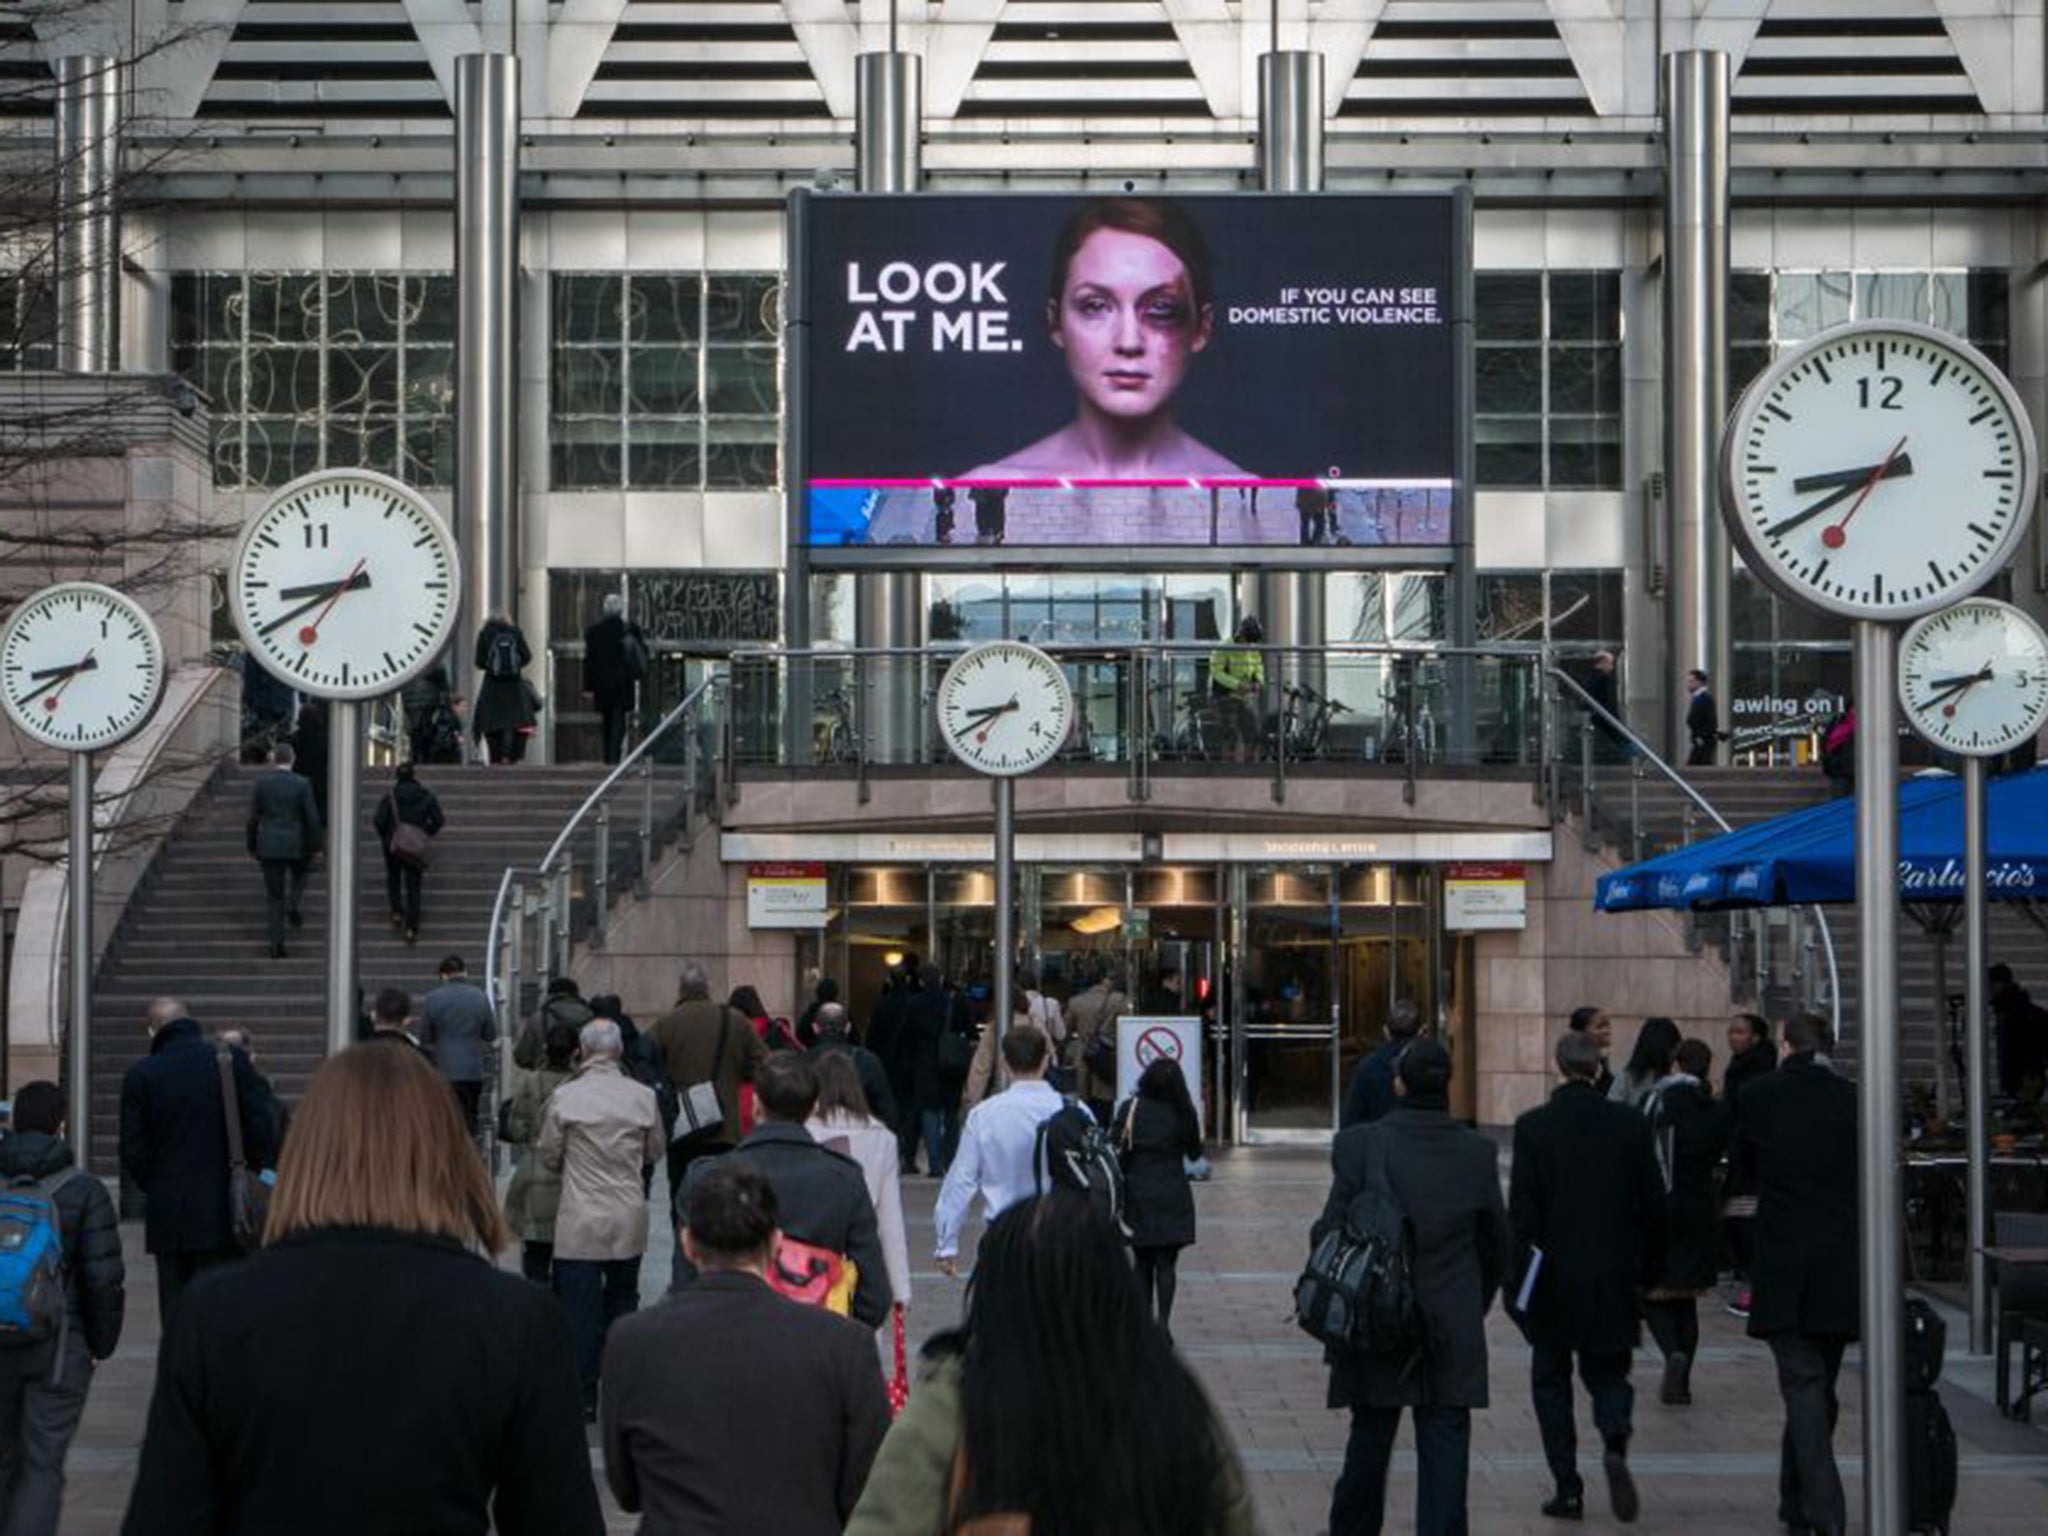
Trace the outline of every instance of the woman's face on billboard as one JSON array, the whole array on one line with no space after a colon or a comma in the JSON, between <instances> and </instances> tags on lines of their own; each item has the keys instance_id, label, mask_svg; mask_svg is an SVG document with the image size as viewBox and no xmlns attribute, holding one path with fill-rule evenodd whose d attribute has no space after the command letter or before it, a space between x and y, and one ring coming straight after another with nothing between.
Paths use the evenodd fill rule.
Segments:
<instances>
[{"instance_id":1,"label":"woman's face on billboard","mask_svg":"<svg viewBox=\"0 0 2048 1536\"><path fill-rule=\"evenodd\" d=\"M1098 229L1085 239L1071 259L1059 305L1048 317L1052 340L1065 353L1068 369L1081 397L1099 413L1137 420L1165 410L1180 386L1192 355L1207 346L1211 331L1211 315L1197 309L1185 267L1173 250L1151 237L1117 229Z\"/></svg>"}]
</instances>

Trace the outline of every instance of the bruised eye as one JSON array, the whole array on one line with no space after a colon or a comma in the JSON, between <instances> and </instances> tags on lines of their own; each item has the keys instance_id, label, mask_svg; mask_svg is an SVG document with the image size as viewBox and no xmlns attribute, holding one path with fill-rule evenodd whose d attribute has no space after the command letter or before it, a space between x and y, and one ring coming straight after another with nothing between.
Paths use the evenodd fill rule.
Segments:
<instances>
[{"instance_id":1,"label":"bruised eye","mask_svg":"<svg viewBox=\"0 0 2048 1536\"><path fill-rule=\"evenodd\" d=\"M1150 324L1163 328L1178 328L1188 322L1188 306L1178 298L1147 300L1143 308L1144 319Z\"/></svg>"}]
</instances>

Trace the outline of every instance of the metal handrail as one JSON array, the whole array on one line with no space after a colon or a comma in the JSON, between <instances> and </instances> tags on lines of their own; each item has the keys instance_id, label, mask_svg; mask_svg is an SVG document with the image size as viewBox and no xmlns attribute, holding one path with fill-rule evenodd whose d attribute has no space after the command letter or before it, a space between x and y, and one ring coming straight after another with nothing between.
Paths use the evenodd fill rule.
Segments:
<instances>
[{"instance_id":1,"label":"metal handrail","mask_svg":"<svg viewBox=\"0 0 2048 1536\"><path fill-rule=\"evenodd\" d=\"M504 910L516 878L516 867L508 866L503 870L493 903L487 933L485 972L485 993L494 1013L502 1022L504 1015L499 989L499 938L504 931L503 922Z\"/></svg>"},{"instance_id":2,"label":"metal handrail","mask_svg":"<svg viewBox=\"0 0 2048 1536\"><path fill-rule=\"evenodd\" d=\"M1546 662L1544 670L1593 716L1636 748L1639 762L1647 762L1709 818L1723 833L1734 830L1731 823L1694 787L1620 719L1596 701L1578 681L1559 668ZM1841 989L1836 947L1825 910L1818 903L1809 907L1818 927L1828 970L1830 1012L1837 1030L1841 1021Z\"/></svg>"},{"instance_id":3,"label":"metal handrail","mask_svg":"<svg viewBox=\"0 0 2048 1536\"><path fill-rule=\"evenodd\" d=\"M722 677L715 673L709 676L666 714L590 793L562 829L539 864L538 869L543 872L550 870L587 815L607 796L612 788L673 725L697 706L700 699L723 683Z\"/></svg>"}]
</instances>

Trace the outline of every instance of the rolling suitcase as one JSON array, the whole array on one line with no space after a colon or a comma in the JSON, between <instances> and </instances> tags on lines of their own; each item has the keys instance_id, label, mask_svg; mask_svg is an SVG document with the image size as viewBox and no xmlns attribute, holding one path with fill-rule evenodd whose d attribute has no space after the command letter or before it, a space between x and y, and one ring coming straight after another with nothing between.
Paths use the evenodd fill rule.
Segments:
<instances>
[{"instance_id":1,"label":"rolling suitcase","mask_svg":"<svg viewBox=\"0 0 2048 1536\"><path fill-rule=\"evenodd\" d=\"M1939 1382L1945 1363L1946 1324L1938 1313L1922 1298L1914 1296L1906 1299L1904 1306L1904 1369L1905 1387L1909 1394L1931 1392Z\"/></svg>"},{"instance_id":2,"label":"rolling suitcase","mask_svg":"<svg viewBox=\"0 0 2048 1536\"><path fill-rule=\"evenodd\" d=\"M1915 1533L1932 1532L1947 1536L1958 1487L1958 1447L1954 1429L1937 1392L1908 1391L1906 1402L1907 1479L1909 1528Z\"/></svg>"}]
</instances>

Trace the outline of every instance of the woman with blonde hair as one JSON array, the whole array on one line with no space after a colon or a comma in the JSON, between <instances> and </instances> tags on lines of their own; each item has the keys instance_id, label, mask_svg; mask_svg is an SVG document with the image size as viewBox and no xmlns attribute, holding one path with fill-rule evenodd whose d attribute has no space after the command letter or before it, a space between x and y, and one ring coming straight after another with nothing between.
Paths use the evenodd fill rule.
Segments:
<instances>
[{"instance_id":1,"label":"woman with blonde hair","mask_svg":"<svg viewBox=\"0 0 2048 1536\"><path fill-rule=\"evenodd\" d=\"M894 1373L897 1349L903 1337L903 1318L912 1288L900 1185L897 1133L873 1113L852 1055L829 1049L810 1056L819 1084L819 1097L806 1127L816 1141L851 1158L861 1166L868 1193L876 1212L881 1247L893 1298L891 1325L877 1337L886 1374Z\"/></svg>"},{"instance_id":2,"label":"woman with blonde hair","mask_svg":"<svg viewBox=\"0 0 2048 1536\"><path fill-rule=\"evenodd\" d=\"M244 1263L216 1270L181 1296L166 1331L124 1536L196 1531L329 1536L601 1536L604 1526L591 1477L567 1320L553 1297L491 1263L511 1239L488 1176L445 1081L414 1051L356 1047L330 1058L313 1078L284 1147L263 1248Z\"/></svg>"}]
</instances>

